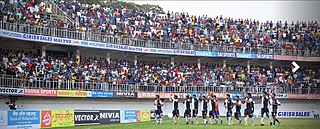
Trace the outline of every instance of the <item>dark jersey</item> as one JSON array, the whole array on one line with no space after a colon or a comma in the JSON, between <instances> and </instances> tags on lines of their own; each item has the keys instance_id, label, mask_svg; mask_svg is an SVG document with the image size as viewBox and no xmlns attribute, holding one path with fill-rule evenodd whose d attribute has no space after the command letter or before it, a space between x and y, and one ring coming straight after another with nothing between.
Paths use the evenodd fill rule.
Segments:
<instances>
[{"instance_id":1,"label":"dark jersey","mask_svg":"<svg viewBox=\"0 0 320 129\"><path fill-rule=\"evenodd\" d=\"M190 104L191 105L190 99L186 99L184 105L185 103L185 109L187 110L191 110Z\"/></svg>"},{"instance_id":2,"label":"dark jersey","mask_svg":"<svg viewBox=\"0 0 320 129\"><path fill-rule=\"evenodd\" d=\"M174 109L177 110L178 108L178 101L174 102Z\"/></svg>"},{"instance_id":3,"label":"dark jersey","mask_svg":"<svg viewBox=\"0 0 320 129\"><path fill-rule=\"evenodd\" d=\"M208 101L206 100L202 100L202 109L203 107L202 111L207 111L208 107Z\"/></svg>"},{"instance_id":4,"label":"dark jersey","mask_svg":"<svg viewBox=\"0 0 320 129\"><path fill-rule=\"evenodd\" d=\"M246 98L246 103L245 103L247 111L248 110L253 110L254 106L253 108L254 105L253 100L252 98Z\"/></svg>"},{"instance_id":5,"label":"dark jersey","mask_svg":"<svg viewBox=\"0 0 320 129\"><path fill-rule=\"evenodd\" d=\"M235 102L236 108L236 112L240 112L241 108L241 101L240 100L236 100Z\"/></svg>"},{"instance_id":6,"label":"dark jersey","mask_svg":"<svg viewBox=\"0 0 320 129\"><path fill-rule=\"evenodd\" d=\"M198 110L199 104L199 103L198 99L194 97L193 99L192 97L192 110Z\"/></svg>"},{"instance_id":7,"label":"dark jersey","mask_svg":"<svg viewBox=\"0 0 320 129\"><path fill-rule=\"evenodd\" d=\"M269 101L268 97L262 97L262 107L263 109L267 109L268 107Z\"/></svg>"},{"instance_id":8,"label":"dark jersey","mask_svg":"<svg viewBox=\"0 0 320 129\"><path fill-rule=\"evenodd\" d=\"M156 98L155 102L156 110L161 111L162 111L162 104L163 104L161 100L157 100Z\"/></svg>"},{"instance_id":9,"label":"dark jersey","mask_svg":"<svg viewBox=\"0 0 320 129\"><path fill-rule=\"evenodd\" d=\"M226 104L227 110L228 112L232 112L233 104L232 99L226 99L224 103L225 106Z\"/></svg>"},{"instance_id":10,"label":"dark jersey","mask_svg":"<svg viewBox=\"0 0 320 129\"><path fill-rule=\"evenodd\" d=\"M211 108L212 112L213 111L216 109L216 105L215 102L216 104L215 99L212 100L210 100Z\"/></svg>"},{"instance_id":11,"label":"dark jersey","mask_svg":"<svg viewBox=\"0 0 320 129\"><path fill-rule=\"evenodd\" d=\"M178 108L178 99L176 99L173 97L169 98L170 102L171 100L173 105L173 110L177 110Z\"/></svg>"},{"instance_id":12,"label":"dark jersey","mask_svg":"<svg viewBox=\"0 0 320 129\"><path fill-rule=\"evenodd\" d=\"M276 111L277 111L279 103L280 104L281 104L279 100L277 99L273 100L272 101L272 108L273 112Z\"/></svg>"}]
</instances>

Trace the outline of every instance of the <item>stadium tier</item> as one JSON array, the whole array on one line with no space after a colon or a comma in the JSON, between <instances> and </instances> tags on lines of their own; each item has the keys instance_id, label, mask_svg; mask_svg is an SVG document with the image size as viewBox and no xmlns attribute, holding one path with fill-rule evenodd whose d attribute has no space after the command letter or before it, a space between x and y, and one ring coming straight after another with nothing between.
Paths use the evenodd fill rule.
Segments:
<instances>
[{"instance_id":1,"label":"stadium tier","mask_svg":"<svg viewBox=\"0 0 320 129\"><path fill-rule=\"evenodd\" d=\"M200 16L194 16L187 13L169 12L163 15L162 14L152 13L141 10L137 10L126 7L103 7L98 4L90 5L71 0L61 1L57 0L53 2L48 0L27 0L27 2L15 2L7 3L1 2L1 10L2 29L19 32L23 32L75 39L108 43L119 44L143 47L190 50L196 50L251 53L305 56L319 56L319 39L320 35L319 30L319 26L317 21L298 21L290 23L286 21L271 22L262 22L250 19L238 19L218 17ZM63 18L52 18L59 16Z\"/></svg>"},{"instance_id":2,"label":"stadium tier","mask_svg":"<svg viewBox=\"0 0 320 129\"><path fill-rule=\"evenodd\" d=\"M284 128L290 128L290 119L283 120L282 118L319 118L320 82L320 27L317 21L260 21L252 19L236 19L219 16L213 17L205 15L199 16L191 15L186 12L169 12L162 14L122 5L112 6L82 3L75 0L0 0L0 128L8 128L12 129L25 128L33 129L85 125L145 122L143 127L136 128L154 128L149 125L151 120L156 120L156 124L162 124L162 116L173 118L174 124L180 124L180 115L184 114L185 124L199 124L198 116L205 125L218 123L221 128L224 120L220 116L227 117L227 125L233 125L231 118L234 113L236 120L241 124L241 111L245 114L243 122L245 126L254 126L255 118L261 118L261 125L264 126L264 113L270 120L270 125L280 124L277 115L284 123ZM237 111L232 113L234 106ZM178 126L183 128L189 125ZM109 2L119 2L113 0Z\"/></svg>"},{"instance_id":3,"label":"stadium tier","mask_svg":"<svg viewBox=\"0 0 320 129\"><path fill-rule=\"evenodd\" d=\"M1 49L1 72L6 75L2 77L2 86L10 86L18 88L37 88L56 89L79 90L127 91L166 92L181 92L190 91L238 92L238 93L246 91L252 92L256 90L261 93L262 92L261 88L276 88L277 92L286 93L298 92L298 88L300 93L319 93L320 80L319 67L311 68L304 68L293 74L290 67L282 66L275 66L271 68L268 66L252 66L249 70L247 66L239 65L227 65L211 63L202 63L199 68L198 63L181 63L173 65L168 62L146 61L138 61L138 62L115 59L109 61L105 58L88 57L82 56L78 60L76 56L60 55L56 53L49 53L44 57L40 55L43 53L20 50L15 50ZM8 78L7 76L13 76ZM250 87L256 87L251 89Z\"/></svg>"},{"instance_id":4,"label":"stadium tier","mask_svg":"<svg viewBox=\"0 0 320 129\"><path fill-rule=\"evenodd\" d=\"M28 1L10 1L9 3L1 2L1 18L0 25L2 37L21 40L45 42L36 50L18 49L8 46L2 47L1 56L3 57L1 61L2 79L2 86L8 86L18 88L35 88L81 90L123 91L168 92L183 92L187 91L194 92L206 91L239 93L244 92L262 92L270 89L280 93L319 93L320 78L319 67L304 67L296 73L291 72L291 67L286 66L258 65L251 65L249 59L265 59L307 61L319 62L319 27L317 21L306 22L300 21L290 23L280 21L276 23L268 22L264 23L250 19L236 19L219 17L195 16L184 13L177 13L169 12L164 15L123 7L103 7L98 4L89 5L69 0L64 1L32 0ZM226 64L225 60L220 63L204 63L199 57L197 62L178 62L174 60L180 57L172 57L170 62L138 60L136 55L133 60L117 58L110 60L110 53L114 50L145 53L210 57L219 57L248 58L247 64ZM80 55L80 47L86 47L107 49L107 56L100 58L94 56ZM51 48L46 43L50 43L60 47L71 45L78 50L71 56L66 54L71 51L66 50L64 54L58 55L53 52L45 52Z\"/></svg>"}]
</instances>

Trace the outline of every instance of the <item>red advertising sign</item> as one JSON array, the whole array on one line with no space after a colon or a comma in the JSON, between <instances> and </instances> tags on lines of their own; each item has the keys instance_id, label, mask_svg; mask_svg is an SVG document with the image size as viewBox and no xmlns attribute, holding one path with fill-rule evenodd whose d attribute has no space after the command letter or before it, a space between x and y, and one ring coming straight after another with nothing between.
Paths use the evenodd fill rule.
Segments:
<instances>
[{"instance_id":1,"label":"red advertising sign","mask_svg":"<svg viewBox=\"0 0 320 129\"><path fill-rule=\"evenodd\" d=\"M51 128L52 126L52 116L51 118L52 114L51 110L41 110L41 128Z\"/></svg>"},{"instance_id":2,"label":"red advertising sign","mask_svg":"<svg viewBox=\"0 0 320 129\"><path fill-rule=\"evenodd\" d=\"M25 96L47 96L56 97L57 95L57 91L55 90L38 89L24 89L25 92L24 93Z\"/></svg>"},{"instance_id":3,"label":"red advertising sign","mask_svg":"<svg viewBox=\"0 0 320 129\"><path fill-rule=\"evenodd\" d=\"M320 94L308 94L307 98L310 99L320 99Z\"/></svg>"},{"instance_id":4,"label":"red advertising sign","mask_svg":"<svg viewBox=\"0 0 320 129\"><path fill-rule=\"evenodd\" d=\"M180 98L184 98L184 93L164 93L164 98L170 98L172 94L173 95L177 95L179 99Z\"/></svg>"},{"instance_id":5,"label":"red advertising sign","mask_svg":"<svg viewBox=\"0 0 320 129\"><path fill-rule=\"evenodd\" d=\"M157 96L155 95L160 95L160 98L170 98L171 95L177 95L179 99L180 98L184 98L185 97L187 93L160 93L144 92L138 92L138 98L154 98ZM226 96L226 94L224 93L214 93L214 96L215 94L217 98L225 98Z\"/></svg>"},{"instance_id":6,"label":"red advertising sign","mask_svg":"<svg viewBox=\"0 0 320 129\"><path fill-rule=\"evenodd\" d=\"M136 110L136 122L140 122L141 120L140 114L140 110Z\"/></svg>"},{"instance_id":7,"label":"red advertising sign","mask_svg":"<svg viewBox=\"0 0 320 129\"><path fill-rule=\"evenodd\" d=\"M294 61L298 59L297 56L288 56L278 55L274 55L274 59L277 60L290 60Z\"/></svg>"},{"instance_id":8,"label":"red advertising sign","mask_svg":"<svg viewBox=\"0 0 320 129\"><path fill-rule=\"evenodd\" d=\"M159 95L161 97L159 98L164 98L164 93L157 93L143 92L138 92L138 98L156 98L156 95Z\"/></svg>"},{"instance_id":9,"label":"red advertising sign","mask_svg":"<svg viewBox=\"0 0 320 129\"><path fill-rule=\"evenodd\" d=\"M214 93L214 96L215 94L217 98L226 98L226 94L224 93ZM209 94L208 93L208 95L209 95Z\"/></svg>"},{"instance_id":10,"label":"red advertising sign","mask_svg":"<svg viewBox=\"0 0 320 129\"><path fill-rule=\"evenodd\" d=\"M306 94L289 94L288 99L308 99L308 95Z\"/></svg>"}]
</instances>

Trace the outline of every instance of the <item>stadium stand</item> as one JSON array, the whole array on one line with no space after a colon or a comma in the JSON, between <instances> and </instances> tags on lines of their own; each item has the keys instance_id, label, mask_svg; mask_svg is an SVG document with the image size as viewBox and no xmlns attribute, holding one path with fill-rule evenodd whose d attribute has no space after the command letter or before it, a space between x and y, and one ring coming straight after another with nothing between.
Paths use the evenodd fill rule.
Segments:
<instances>
[{"instance_id":1,"label":"stadium stand","mask_svg":"<svg viewBox=\"0 0 320 129\"><path fill-rule=\"evenodd\" d=\"M305 68L295 73L291 73L291 68L283 66L281 67L276 66L272 68L263 66L252 66L248 71L247 66L235 65L228 65L225 67L220 64L201 64L200 70L196 63L179 63L173 66L169 63L152 61L139 61L136 66L132 61L114 59L109 62L104 58L86 57L82 56L81 62L74 56L70 56L62 54L53 53L49 53L43 58L39 52L31 52L20 50L15 50L1 49L1 60L0 64L1 72L6 75L11 75L17 83L11 84L15 87L45 88L50 89L64 89L73 90L77 89L94 90L103 90L107 91L111 90L128 91L150 91L183 92L187 90L192 91L197 91L236 92L243 92L243 90L256 90L259 92L264 91L263 88L274 88L278 90L277 92L286 93L288 92L311 93L320 91L310 89L319 89L320 85L320 71L319 67L315 68ZM10 81L4 81L2 82L10 83Z\"/></svg>"},{"instance_id":2,"label":"stadium stand","mask_svg":"<svg viewBox=\"0 0 320 129\"><path fill-rule=\"evenodd\" d=\"M280 21L273 23L272 21L262 22L252 19L241 19L225 18L221 16L214 17L210 17L206 15L200 16L189 15L188 13L170 12L166 14L160 14L139 10L131 9L127 7L103 7L98 4L94 4L90 5L72 0L63 0L65 1L56 0L53 2L49 0L27 0L27 2L21 1L7 3L1 2L1 20L10 23L22 23L31 26L55 28L63 32L54 34L64 37L79 39L83 39L91 41L108 42L119 44L119 43L146 47L165 48L201 50L216 51L224 51L273 54L290 55L319 56L320 49L319 40L320 36L319 25L317 21L298 21L294 22ZM62 16L67 19L73 20L52 20L51 16L53 7L57 7L64 12ZM53 35L48 32L43 35ZM69 31L64 33L64 29ZM111 40L105 40L111 38Z\"/></svg>"},{"instance_id":3,"label":"stadium stand","mask_svg":"<svg viewBox=\"0 0 320 129\"><path fill-rule=\"evenodd\" d=\"M98 4L89 5L72 0L57 0L53 1L47 0L14 0L7 3L0 1L0 8L1 28L13 31L85 40L145 47L179 49L254 53L305 56L319 56L320 48L319 42L320 32L317 21L277 22L262 22L250 19L242 19L224 18L220 16L214 17L189 15L188 13L169 12L165 15L123 7L103 7ZM220 64L202 64L200 69L197 64L187 63L181 63L175 66L167 63L139 61L135 66L133 62L122 60L113 60L109 62L104 59L92 57L81 57L81 62L73 56L48 54L45 58L38 53L24 51L10 50L3 48L1 52L1 68L2 72L20 81L16 86L38 87L58 89L87 89L110 90L110 88L118 88L115 90L134 90L183 92L187 89L191 91L200 91L204 87L210 87L219 92L226 90L234 92L242 92L247 87L256 86L258 91L262 87L280 87L282 92L299 92L292 89L309 89L302 92L314 92L309 88L319 88L320 80L319 68L306 68L293 74L288 67L277 67L253 66L248 70L246 66L236 65L229 65L225 67ZM226 85L231 86L223 89L214 87L225 87Z\"/></svg>"}]
</instances>

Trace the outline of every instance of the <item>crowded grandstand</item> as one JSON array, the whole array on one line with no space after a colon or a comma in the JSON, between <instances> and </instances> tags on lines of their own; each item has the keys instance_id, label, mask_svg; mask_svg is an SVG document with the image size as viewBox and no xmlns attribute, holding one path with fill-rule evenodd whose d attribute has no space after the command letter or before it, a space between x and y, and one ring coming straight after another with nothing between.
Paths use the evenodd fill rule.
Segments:
<instances>
[{"instance_id":1,"label":"crowded grandstand","mask_svg":"<svg viewBox=\"0 0 320 129\"><path fill-rule=\"evenodd\" d=\"M206 103L219 103L218 99L226 99L224 105L227 111L223 112L221 116L227 116L228 125L231 125L232 108L238 106L237 111L241 109L241 104L246 105L246 124L250 115L253 127L254 118L260 118L265 112L270 120L270 125L274 125L277 118L278 107L280 103L279 99L300 99L320 99L320 70L319 66L320 56L320 27L317 21L261 21L253 19L239 19L221 16L192 15L187 12L160 11L148 10L130 6L114 4L119 1L90 3L74 0L2 0L0 4L0 45L0 93L1 99L11 99L6 103L11 110L28 109L21 105L16 107L16 101L23 100L30 102L38 99L27 96L38 96L42 100L46 100L48 96L60 98L56 101L48 99L47 101L63 105L63 97L112 98L123 99L119 102L130 101L140 103L139 110L149 110L149 120L151 111L149 107L142 107L146 104L139 101L155 98L155 118L158 124L162 123L162 115L179 118L178 103L182 99L183 104ZM269 116L272 111L259 112L253 111L247 112L248 102L253 109L256 102L267 108L263 103L269 103L274 112ZM124 110L112 107L105 109L100 106L96 107L73 107L81 104L70 105L75 114L77 109L104 110ZM197 124L199 116L191 114L191 110L184 121L189 125L192 116ZM165 106L168 98L173 103L174 115ZM51 106L35 107L34 109L51 109ZM30 128L49 127L43 123ZM208 123L205 112L202 116L206 126ZM212 119L216 117L223 121L220 115L212 114ZM10 122L6 125L0 123L0 127L10 127ZM100 101L83 99L83 102ZM297 64L301 64L296 70L292 70ZM211 124L216 123L216 118L212 123L210 115L209 119ZM236 120L241 124L240 116ZM252 100L259 97L263 100ZM74 123L66 126L73 126L78 123ZM65 125L55 126L50 127L63 127ZM73 101L66 98L66 102ZM294 67L290 64L294 61ZM6 115L11 112L7 110ZM232 99L237 100L236 104ZM154 106L152 101L150 105Z\"/></svg>"}]
</instances>

